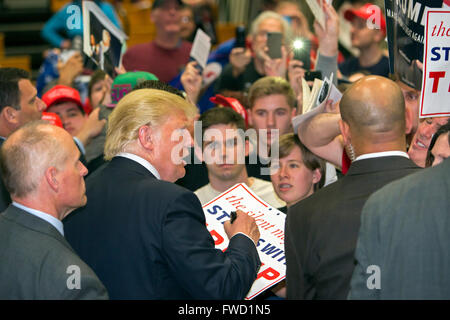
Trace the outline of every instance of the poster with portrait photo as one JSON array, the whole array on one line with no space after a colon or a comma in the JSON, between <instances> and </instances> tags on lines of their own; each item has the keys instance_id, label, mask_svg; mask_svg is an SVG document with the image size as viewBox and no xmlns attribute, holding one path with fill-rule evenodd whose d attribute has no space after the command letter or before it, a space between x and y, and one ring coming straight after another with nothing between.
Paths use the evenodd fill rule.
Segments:
<instances>
[{"instance_id":1,"label":"poster with portrait photo","mask_svg":"<svg viewBox=\"0 0 450 320\"><path fill-rule=\"evenodd\" d=\"M124 46L127 36L118 28L114 25L94 2L90 1L83 1L83 51L97 66L113 78L115 77L115 67L119 67L122 59L122 47Z\"/></svg>"}]
</instances>

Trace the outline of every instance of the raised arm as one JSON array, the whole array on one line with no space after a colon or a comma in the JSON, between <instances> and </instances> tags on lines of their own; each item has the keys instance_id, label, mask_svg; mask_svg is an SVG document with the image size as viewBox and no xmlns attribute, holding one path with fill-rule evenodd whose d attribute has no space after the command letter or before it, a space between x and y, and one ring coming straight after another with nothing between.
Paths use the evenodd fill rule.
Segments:
<instances>
[{"instance_id":1,"label":"raised arm","mask_svg":"<svg viewBox=\"0 0 450 320\"><path fill-rule=\"evenodd\" d=\"M320 113L300 124L297 133L301 141L315 154L336 166L342 169L342 156L344 148L343 138L342 138L339 127L339 121L341 118L339 113Z\"/></svg>"}]
</instances>

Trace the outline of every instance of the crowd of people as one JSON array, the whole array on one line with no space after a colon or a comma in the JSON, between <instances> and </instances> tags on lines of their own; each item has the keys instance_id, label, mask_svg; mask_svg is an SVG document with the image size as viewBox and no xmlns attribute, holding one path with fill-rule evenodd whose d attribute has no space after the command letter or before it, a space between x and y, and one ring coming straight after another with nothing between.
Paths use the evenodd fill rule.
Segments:
<instances>
[{"instance_id":1,"label":"crowd of people","mask_svg":"<svg viewBox=\"0 0 450 320\"><path fill-rule=\"evenodd\" d=\"M57 64L57 73L34 86L29 73L19 68L0 68L0 299L245 299L262 265L258 251L261 233L254 218L238 209L235 220L222 223L230 244L225 251L216 249L201 207L237 183L245 183L256 195L285 215L286 278L256 299L450 299L450 287L448 243L450 239L450 130L450 117L419 118L419 91L389 74L389 59L380 46L386 35L386 23L383 16L377 29L368 26L370 4L357 3L343 13L351 26L352 46L360 51L359 56L345 59L337 46L341 21L334 7L324 2L325 24L314 23L312 32L297 1L278 1L273 10L262 11L251 23L244 47L235 47L235 39L218 45L208 60L224 65L214 81L205 84L203 73L190 58L194 29L202 27L216 44L217 38L208 1L195 8L180 0L154 0L150 18L157 30L153 41L128 48L114 78L100 69L91 71L89 83L81 83L76 79L87 70L80 52ZM347 83L339 101L327 100L324 109L293 126L293 119L303 114L303 87L305 76L315 69L323 78L333 76L333 84ZM68 49L82 33L66 29L64 8L49 20L41 34L59 50ZM311 70L305 69L304 61L296 60L290 46L295 36L311 41ZM268 33L282 33L281 59L268 55ZM117 27L121 26L113 7L106 2L95 1Z\"/></svg>"}]
</instances>

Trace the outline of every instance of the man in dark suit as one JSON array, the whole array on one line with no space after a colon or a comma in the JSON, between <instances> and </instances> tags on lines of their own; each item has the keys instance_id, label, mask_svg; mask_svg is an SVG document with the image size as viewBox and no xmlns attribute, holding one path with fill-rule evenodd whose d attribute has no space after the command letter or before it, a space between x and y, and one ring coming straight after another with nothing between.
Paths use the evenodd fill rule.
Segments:
<instances>
[{"instance_id":1,"label":"man in dark suit","mask_svg":"<svg viewBox=\"0 0 450 320\"><path fill-rule=\"evenodd\" d=\"M356 252L357 263L351 281L350 299L450 299L450 257L448 247L450 240L450 203L449 199L450 181L450 160L446 159L442 164L396 181L386 186L372 195L368 200L362 211L361 224Z\"/></svg>"},{"instance_id":2,"label":"man in dark suit","mask_svg":"<svg viewBox=\"0 0 450 320\"><path fill-rule=\"evenodd\" d=\"M398 179L420 169L407 157L405 138L405 112L404 101L400 88L389 79L376 76L367 76L356 83L343 95L340 105L341 119L339 123L342 139L347 148L354 150L355 158L346 176L329 186L322 189L289 209L286 222L287 293L289 299L346 299L354 266L354 254L360 222L361 210L368 197L375 191L391 181Z\"/></svg>"},{"instance_id":3,"label":"man in dark suit","mask_svg":"<svg viewBox=\"0 0 450 320\"><path fill-rule=\"evenodd\" d=\"M28 72L24 70L15 68L0 68L0 147L3 142L12 132L26 123L33 120L38 120L42 117L42 112L46 107L44 102L38 98L36 89L32 84L30 80L30 76ZM0 175L0 212L5 210L7 206L11 203L11 199L4 186L2 177Z\"/></svg>"},{"instance_id":4,"label":"man in dark suit","mask_svg":"<svg viewBox=\"0 0 450 320\"><path fill-rule=\"evenodd\" d=\"M141 89L131 92L122 98L109 117L105 149L105 159L112 160L87 179L87 194L90 200L87 205L70 216L65 222L68 240L82 259L91 266L105 285L112 299L241 299L245 297L256 277L260 262L255 244L259 238L259 232L253 218L240 211L232 224L228 221L223 225L230 240L229 246L225 252L215 249L213 239L206 228L205 217L198 198L191 192L172 183L185 174L183 158L192 142L188 129L188 119L196 113L195 106L178 96L161 90Z\"/></svg>"},{"instance_id":5,"label":"man in dark suit","mask_svg":"<svg viewBox=\"0 0 450 320\"><path fill-rule=\"evenodd\" d=\"M79 160L79 152L75 145L71 136L65 130L41 121L26 124L10 136L4 143L1 151L2 161L1 167L6 188L10 192L13 203L0 216L0 299L107 299L108 295L105 288L93 272L75 253L65 239L62 219L76 208L86 203L85 187L83 177L88 172Z\"/></svg>"}]
</instances>

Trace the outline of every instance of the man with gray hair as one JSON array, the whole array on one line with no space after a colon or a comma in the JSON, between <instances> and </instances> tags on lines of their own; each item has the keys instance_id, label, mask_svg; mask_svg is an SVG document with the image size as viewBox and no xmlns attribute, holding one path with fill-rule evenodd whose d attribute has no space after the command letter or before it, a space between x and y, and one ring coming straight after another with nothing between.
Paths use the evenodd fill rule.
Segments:
<instances>
[{"instance_id":1,"label":"man with gray hair","mask_svg":"<svg viewBox=\"0 0 450 320\"><path fill-rule=\"evenodd\" d=\"M88 171L79 160L80 154L70 134L60 128L42 121L32 121L10 135L1 148L1 167L5 185L11 196L13 202L0 216L0 299L107 299L108 295L105 288L94 273L75 253L65 239L62 219L75 209L86 204L84 177Z\"/></svg>"},{"instance_id":2,"label":"man with gray hair","mask_svg":"<svg viewBox=\"0 0 450 320\"><path fill-rule=\"evenodd\" d=\"M260 264L256 245L259 239L259 231L253 218L238 210L234 223L224 222L224 229L230 239L229 246L225 252L215 249L213 239L206 227L205 217L199 200L193 193L172 183L185 175L183 159L192 143L188 128L190 124L188 120L196 111L196 107L179 96L162 90L140 89L131 92L121 99L109 117L105 149L105 160L112 160L87 179L87 195L92 201L66 219L65 224L68 240L77 252L94 270L105 285L112 299L244 299L256 277Z\"/></svg>"},{"instance_id":3,"label":"man with gray hair","mask_svg":"<svg viewBox=\"0 0 450 320\"><path fill-rule=\"evenodd\" d=\"M253 53L247 48L233 48L229 57L229 63L224 69L216 84L215 91L220 92L227 90L237 92L248 90L253 83L260 78L266 76L279 76L285 78L287 69L286 64L288 53L286 49L291 37L291 30L286 20L280 15L274 12L267 11L262 13L253 21L250 32L251 44ZM285 48L282 48L282 57L275 59L269 57L267 49L267 36L269 32L275 32L282 33L283 37L282 43Z\"/></svg>"}]
</instances>

